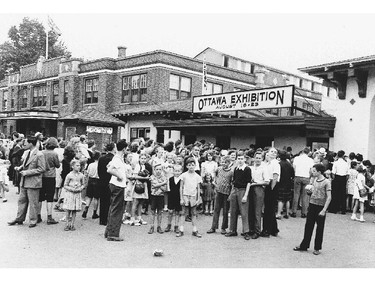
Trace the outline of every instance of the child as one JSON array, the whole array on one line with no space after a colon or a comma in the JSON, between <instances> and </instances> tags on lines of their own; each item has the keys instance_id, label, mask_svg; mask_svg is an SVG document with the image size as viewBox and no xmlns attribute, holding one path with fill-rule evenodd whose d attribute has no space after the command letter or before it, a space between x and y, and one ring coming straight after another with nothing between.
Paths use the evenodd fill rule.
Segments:
<instances>
[{"instance_id":1,"label":"child","mask_svg":"<svg viewBox=\"0 0 375 281\"><path fill-rule=\"evenodd\" d=\"M80 172L81 168L81 164L79 160L75 159L71 161L72 171L67 175L64 184L65 193L64 196L64 202L63 206L66 211L66 227L63 229L68 232L69 230L74 231L75 229L74 224L76 216L76 212L81 210L81 192L84 187L84 175Z\"/></svg>"},{"instance_id":2,"label":"child","mask_svg":"<svg viewBox=\"0 0 375 281\"><path fill-rule=\"evenodd\" d=\"M213 182L213 178L211 174L212 173L205 173L202 185L203 195L203 203L205 211L205 215L212 215L213 213L213 202L215 194L215 185Z\"/></svg>"},{"instance_id":3,"label":"child","mask_svg":"<svg viewBox=\"0 0 375 281\"><path fill-rule=\"evenodd\" d=\"M350 169L348 170L347 189L347 210L348 210L352 211L354 203L353 198L355 186L355 181L357 177L358 173L357 168L357 163L356 161L352 161L350 164Z\"/></svg>"},{"instance_id":4,"label":"child","mask_svg":"<svg viewBox=\"0 0 375 281\"><path fill-rule=\"evenodd\" d=\"M154 167L154 174L150 177L151 183L151 202L152 220L152 224L148 233L151 234L154 232L154 226L156 214L157 212L157 232L161 234L163 233L161 228L162 214L164 202L164 193L168 188L168 181L164 174L162 170L162 165L157 163Z\"/></svg>"},{"instance_id":5,"label":"child","mask_svg":"<svg viewBox=\"0 0 375 281\"><path fill-rule=\"evenodd\" d=\"M192 156L186 160L186 165L188 170L179 176L181 180L180 197L180 204L184 206L184 212L186 215L189 211L189 205L191 206L192 220L193 230L192 235L201 239L202 235L197 231L196 221L197 217L196 210L198 200L200 192L200 185L202 181L201 177L195 172L195 160ZM180 220L180 230L176 237L182 237L184 234L184 220Z\"/></svg>"},{"instance_id":6,"label":"child","mask_svg":"<svg viewBox=\"0 0 375 281\"><path fill-rule=\"evenodd\" d=\"M133 191L133 181L129 180L126 185L124 192L125 208L125 212L124 216L123 221L124 224L131 225L132 223L131 218L131 214L133 199L132 195ZM125 152L124 159L125 157L126 174L126 178L128 179L132 177L133 171L132 166L131 168L132 158L132 154L127 152Z\"/></svg>"},{"instance_id":7,"label":"child","mask_svg":"<svg viewBox=\"0 0 375 281\"><path fill-rule=\"evenodd\" d=\"M86 205L83 213L82 214L82 218L86 219L89 207L90 207L91 202L93 202L93 212L92 219L96 219L100 217L97 213L98 205L98 201L100 197L100 184L98 172L98 159L99 159L101 155L99 151L94 151L92 159L95 161L88 165L86 177L89 179L86 179L87 185L86 197L85 199Z\"/></svg>"},{"instance_id":8,"label":"child","mask_svg":"<svg viewBox=\"0 0 375 281\"><path fill-rule=\"evenodd\" d=\"M3 203L7 202L6 196L5 193L9 191L9 186L8 169L10 165L10 162L7 160L0 159L0 194L2 198Z\"/></svg>"},{"instance_id":9,"label":"child","mask_svg":"<svg viewBox=\"0 0 375 281\"><path fill-rule=\"evenodd\" d=\"M328 207L331 200L331 182L324 177L325 166L321 164L315 164L311 170L312 175L314 178L311 191L307 191L311 194L306 221L303 240L300 245L292 249L295 251L305 251L309 248L313 230L316 222L317 225L316 232L315 236L314 255L319 255L322 247L323 236L326 213Z\"/></svg>"},{"instance_id":10,"label":"child","mask_svg":"<svg viewBox=\"0 0 375 281\"><path fill-rule=\"evenodd\" d=\"M214 182L217 171L218 167L218 165L216 161L214 161L214 155L212 151L208 151L206 155L206 161L202 163L201 168L201 176L203 177L208 173L210 173L213 180Z\"/></svg>"},{"instance_id":11,"label":"child","mask_svg":"<svg viewBox=\"0 0 375 281\"><path fill-rule=\"evenodd\" d=\"M163 165L163 168L165 175L168 180L174 175L173 171L174 163L174 154L170 152L166 154L166 161ZM168 204L169 190L166 190L164 194L164 211L168 211Z\"/></svg>"},{"instance_id":12,"label":"child","mask_svg":"<svg viewBox=\"0 0 375 281\"><path fill-rule=\"evenodd\" d=\"M353 208L353 212L351 218L352 220L356 220L361 222L365 222L363 215L364 215L364 202L367 201L367 193L366 195L361 197L359 191L360 189L364 189L365 188L367 190L371 189L365 184L365 175L366 171L362 166L358 166L357 170L358 174L356 179L355 181L355 185L353 199L355 200L355 204ZM357 208L358 210L358 205L360 205L360 217L359 221L356 216Z\"/></svg>"},{"instance_id":13,"label":"child","mask_svg":"<svg viewBox=\"0 0 375 281\"><path fill-rule=\"evenodd\" d=\"M166 230L165 228L165 232L169 232L171 230L171 226L173 215L175 215L175 219L174 230L175 233L178 233L178 227L182 209L180 202L180 185L181 181L179 177L181 175L182 171L182 166L180 165L175 165L173 169L173 172L174 176L170 178L169 179L169 186L170 190L169 195L168 208L169 212L168 217L168 224Z\"/></svg>"}]
</instances>

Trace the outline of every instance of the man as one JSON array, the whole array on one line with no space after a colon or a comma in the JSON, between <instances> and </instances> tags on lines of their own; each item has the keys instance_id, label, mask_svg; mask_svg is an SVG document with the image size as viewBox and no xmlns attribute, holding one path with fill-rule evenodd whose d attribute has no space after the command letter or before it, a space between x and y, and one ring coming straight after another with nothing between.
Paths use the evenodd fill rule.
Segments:
<instances>
[{"instance_id":1,"label":"man","mask_svg":"<svg viewBox=\"0 0 375 281\"><path fill-rule=\"evenodd\" d=\"M44 149L43 140L44 137L42 133L38 132L35 135L36 140L37 138L37 143L36 147L40 150L43 150Z\"/></svg>"},{"instance_id":2,"label":"man","mask_svg":"<svg viewBox=\"0 0 375 281\"><path fill-rule=\"evenodd\" d=\"M346 186L348 171L349 170L348 163L344 159L345 152L341 149L337 154L338 160L333 163L332 172L333 181L332 182L332 205L330 209L333 213L341 211L341 214L346 214Z\"/></svg>"},{"instance_id":3,"label":"man","mask_svg":"<svg viewBox=\"0 0 375 281\"><path fill-rule=\"evenodd\" d=\"M263 229L260 235L261 237L277 236L279 231L277 225L275 213L275 209L277 198L276 193L277 195L277 184L280 180L281 168L279 163L276 158L278 153L276 149L272 147L268 152L268 160L269 160L267 164L268 174L270 182L265 188L264 201L264 210L263 225Z\"/></svg>"},{"instance_id":4,"label":"man","mask_svg":"<svg viewBox=\"0 0 375 281\"><path fill-rule=\"evenodd\" d=\"M263 154L261 151L257 151L254 156L254 165L250 167L252 172L252 176L253 182L250 187L249 208L249 222L250 234L252 239L256 239L260 236L261 232L261 222L262 210L264 202L265 189L269 182L269 178L268 172L266 166L262 164L263 158Z\"/></svg>"},{"instance_id":5,"label":"man","mask_svg":"<svg viewBox=\"0 0 375 281\"><path fill-rule=\"evenodd\" d=\"M25 160L22 166L14 168L19 171L22 178L20 183L21 189L18 201L18 209L17 216L14 221L8 222L9 227L16 224L22 224L26 217L28 205L29 207L29 218L30 222L29 227L31 228L36 226L37 220L37 216L39 204L39 191L42 186L42 175L46 168L45 159L43 153L38 149L37 144L37 139L34 137L30 137L25 140L25 149L29 150L26 155L27 155Z\"/></svg>"},{"instance_id":6,"label":"man","mask_svg":"<svg viewBox=\"0 0 375 281\"><path fill-rule=\"evenodd\" d=\"M237 223L238 213L241 214L243 230L244 237L247 241L250 239L248 215L249 209L249 203L248 196L250 188L252 177L251 169L246 165L243 151L239 151L237 155L237 160L238 166L234 169L233 182L233 188L230 195L230 212L231 216L230 221L230 228L229 232L225 235L226 237L237 236Z\"/></svg>"},{"instance_id":7,"label":"man","mask_svg":"<svg viewBox=\"0 0 375 281\"><path fill-rule=\"evenodd\" d=\"M119 237L122 222L122 218L124 206L124 190L127 186L126 171L126 165L124 161L124 157L126 149L128 145L126 140L122 139L116 144L117 148L117 152L108 166L107 171L109 173L112 175L111 179L109 183L109 187L111 192L111 202L108 217L108 221L104 235L107 241L123 241L123 239Z\"/></svg>"},{"instance_id":8,"label":"man","mask_svg":"<svg viewBox=\"0 0 375 281\"><path fill-rule=\"evenodd\" d=\"M310 180L310 171L314 164L314 160L308 156L311 150L307 147L305 147L302 152L300 156L295 157L293 163L293 167L295 171L294 187L294 191L291 217L296 217L297 208L300 200L302 205L301 217L306 218L309 200L309 198L306 192L305 187L309 184Z\"/></svg>"},{"instance_id":9,"label":"man","mask_svg":"<svg viewBox=\"0 0 375 281\"><path fill-rule=\"evenodd\" d=\"M99 223L101 225L107 225L108 213L110 202L110 198L111 194L109 188L109 183L111 176L107 171L107 166L111 161L116 153L116 147L114 143L110 143L106 145L105 149L108 153L103 156L101 156L98 161L98 173L100 181L100 203L99 218L100 216Z\"/></svg>"}]
</instances>

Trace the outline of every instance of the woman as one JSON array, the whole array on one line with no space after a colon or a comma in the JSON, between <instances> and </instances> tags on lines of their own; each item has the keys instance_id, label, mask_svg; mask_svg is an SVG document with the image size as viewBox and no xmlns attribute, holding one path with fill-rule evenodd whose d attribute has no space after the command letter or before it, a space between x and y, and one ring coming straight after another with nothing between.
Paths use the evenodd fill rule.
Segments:
<instances>
[{"instance_id":1,"label":"woman","mask_svg":"<svg viewBox=\"0 0 375 281\"><path fill-rule=\"evenodd\" d=\"M281 219L281 213L283 209L284 203L285 201L286 209L286 213L284 216L287 220L289 217L290 202L293 197L293 187L294 171L293 167L287 159L288 155L284 150L279 153L280 162L279 162L281 170L280 178L280 182L278 184L278 211L276 217L277 219Z\"/></svg>"}]
</instances>

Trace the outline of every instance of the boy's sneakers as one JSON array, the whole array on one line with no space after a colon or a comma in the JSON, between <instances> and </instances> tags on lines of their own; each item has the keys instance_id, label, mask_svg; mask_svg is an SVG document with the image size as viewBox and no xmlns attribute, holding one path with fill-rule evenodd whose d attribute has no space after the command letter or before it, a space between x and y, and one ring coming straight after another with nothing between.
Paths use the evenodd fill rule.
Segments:
<instances>
[{"instance_id":1,"label":"boy's sneakers","mask_svg":"<svg viewBox=\"0 0 375 281\"><path fill-rule=\"evenodd\" d=\"M59 222L53 219L54 218L49 218L47 221L47 225L59 224L57 223Z\"/></svg>"},{"instance_id":2,"label":"boy's sneakers","mask_svg":"<svg viewBox=\"0 0 375 281\"><path fill-rule=\"evenodd\" d=\"M207 232L207 234L215 233L216 231L216 230L211 228L211 230L210 228Z\"/></svg>"},{"instance_id":3,"label":"boy's sneakers","mask_svg":"<svg viewBox=\"0 0 375 281\"><path fill-rule=\"evenodd\" d=\"M201 238L203 236L199 233L197 232L199 231L194 231L193 230L192 235L198 238Z\"/></svg>"},{"instance_id":4,"label":"boy's sneakers","mask_svg":"<svg viewBox=\"0 0 375 281\"><path fill-rule=\"evenodd\" d=\"M123 222L123 224L127 225L131 225L132 223L133 222L129 219L124 219Z\"/></svg>"},{"instance_id":5,"label":"boy's sneakers","mask_svg":"<svg viewBox=\"0 0 375 281\"><path fill-rule=\"evenodd\" d=\"M87 217L87 211L85 210L82 214L82 218L86 219Z\"/></svg>"},{"instance_id":6,"label":"boy's sneakers","mask_svg":"<svg viewBox=\"0 0 375 281\"><path fill-rule=\"evenodd\" d=\"M359 220L358 219L355 214L352 214L351 219L352 220L357 221L355 220Z\"/></svg>"},{"instance_id":7,"label":"boy's sneakers","mask_svg":"<svg viewBox=\"0 0 375 281\"><path fill-rule=\"evenodd\" d=\"M164 233L164 232L159 225L157 228L157 232L160 234Z\"/></svg>"},{"instance_id":8,"label":"boy's sneakers","mask_svg":"<svg viewBox=\"0 0 375 281\"><path fill-rule=\"evenodd\" d=\"M99 216L97 213L94 213L92 217L92 219L96 219L100 217Z\"/></svg>"},{"instance_id":9,"label":"boy's sneakers","mask_svg":"<svg viewBox=\"0 0 375 281\"><path fill-rule=\"evenodd\" d=\"M149 232L148 230L148 234L153 234L154 230L154 226L151 226Z\"/></svg>"},{"instance_id":10,"label":"boy's sneakers","mask_svg":"<svg viewBox=\"0 0 375 281\"><path fill-rule=\"evenodd\" d=\"M362 217L364 216L360 216L359 222L360 221L361 222L365 222L364 218Z\"/></svg>"},{"instance_id":11,"label":"boy's sneakers","mask_svg":"<svg viewBox=\"0 0 375 281\"><path fill-rule=\"evenodd\" d=\"M178 226L174 226L174 232L177 233L179 232ZM375 221L374 222L375 224Z\"/></svg>"},{"instance_id":12,"label":"boy's sneakers","mask_svg":"<svg viewBox=\"0 0 375 281\"><path fill-rule=\"evenodd\" d=\"M177 233L176 236L176 237L180 237L184 236L184 232L182 231L181 231Z\"/></svg>"},{"instance_id":13,"label":"boy's sneakers","mask_svg":"<svg viewBox=\"0 0 375 281\"><path fill-rule=\"evenodd\" d=\"M169 223L164 231L165 232L170 232L171 228L171 226Z\"/></svg>"},{"instance_id":14,"label":"boy's sneakers","mask_svg":"<svg viewBox=\"0 0 375 281\"><path fill-rule=\"evenodd\" d=\"M3 203L7 202L7 199L4 198L2 201L3 201Z\"/></svg>"},{"instance_id":15,"label":"boy's sneakers","mask_svg":"<svg viewBox=\"0 0 375 281\"><path fill-rule=\"evenodd\" d=\"M139 221L135 221L134 224L134 226L141 226L141 223Z\"/></svg>"}]
</instances>

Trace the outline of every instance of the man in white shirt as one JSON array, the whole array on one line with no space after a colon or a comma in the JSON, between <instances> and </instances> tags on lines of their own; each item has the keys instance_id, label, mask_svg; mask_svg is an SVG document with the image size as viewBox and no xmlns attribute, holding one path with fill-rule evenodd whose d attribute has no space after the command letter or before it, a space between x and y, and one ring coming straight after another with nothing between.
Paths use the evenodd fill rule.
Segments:
<instances>
[{"instance_id":1,"label":"man in white shirt","mask_svg":"<svg viewBox=\"0 0 375 281\"><path fill-rule=\"evenodd\" d=\"M341 214L346 214L346 188L348 169L349 171L348 163L344 159L345 152L341 149L337 154L338 160L333 163L332 172L333 181L332 182L332 201L330 205L330 212L337 213L335 212L341 211Z\"/></svg>"},{"instance_id":2,"label":"man in white shirt","mask_svg":"<svg viewBox=\"0 0 375 281\"><path fill-rule=\"evenodd\" d=\"M309 201L309 197L305 189L306 185L308 185L310 181L311 171L312 166L313 167L314 163L313 159L307 156L311 150L307 147L305 147L300 156L295 157L293 163L293 167L295 171L294 188L294 192L291 217L296 217L297 208L300 200L302 205L301 217L306 219Z\"/></svg>"},{"instance_id":3,"label":"man in white shirt","mask_svg":"<svg viewBox=\"0 0 375 281\"><path fill-rule=\"evenodd\" d=\"M112 175L109 183L109 187L111 192L111 204L109 210L108 220L104 236L109 241L123 241L123 239L119 237L122 220L123 211L124 207L124 190L127 186L126 171L126 165L124 161L124 157L125 151L128 145L126 140L122 139L116 144L117 150L116 154L108 165L107 172Z\"/></svg>"}]
</instances>

